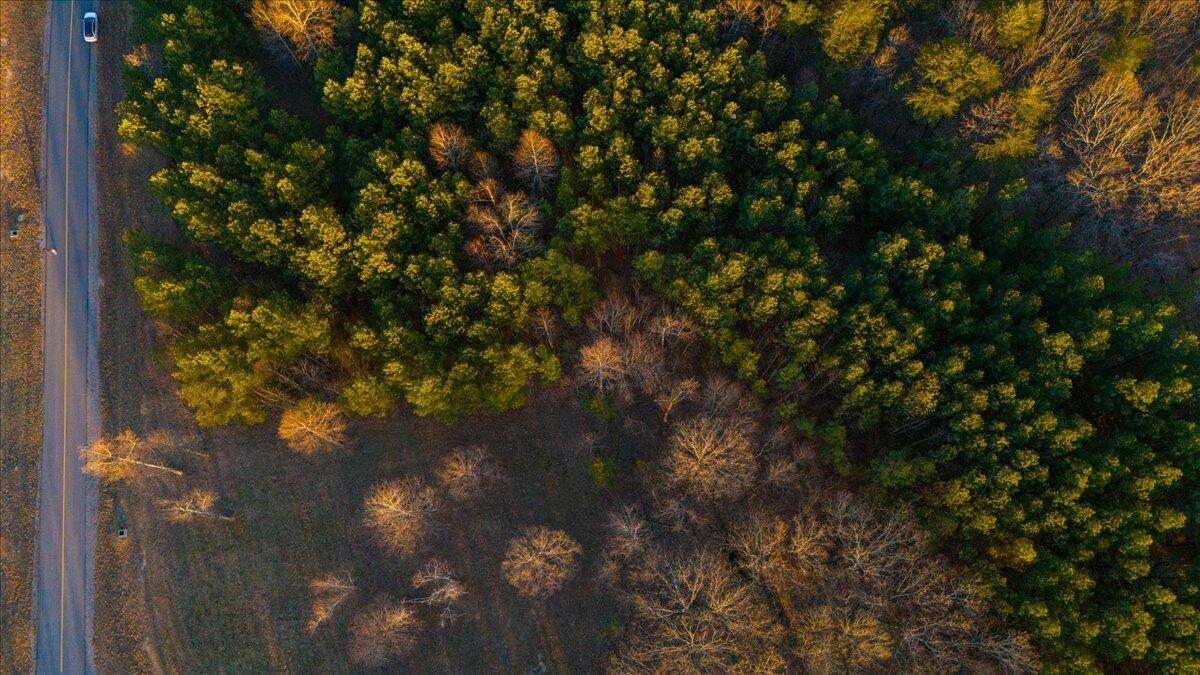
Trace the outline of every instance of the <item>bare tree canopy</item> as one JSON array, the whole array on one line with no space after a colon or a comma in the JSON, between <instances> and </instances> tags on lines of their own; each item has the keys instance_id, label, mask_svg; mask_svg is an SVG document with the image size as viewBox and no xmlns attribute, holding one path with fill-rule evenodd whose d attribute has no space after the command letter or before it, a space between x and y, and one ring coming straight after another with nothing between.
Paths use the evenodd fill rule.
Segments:
<instances>
[{"instance_id":1,"label":"bare tree canopy","mask_svg":"<svg viewBox=\"0 0 1200 675\"><path fill-rule=\"evenodd\" d=\"M313 597L309 619L306 625L306 630L311 634L332 617L343 602L359 589L348 571L336 571L328 573L321 577L310 582L310 591Z\"/></svg>"},{"instance_id":2,"label":"bare tree canopy","mask_svg":"<svg viewBox=\"0 0 1200 675\"><path fill-rule=\"evenodd\" d=\"M218 512L215 507L218 497L214 491L197 487L179 498L160 500L159 505L164 511L168 519L175 522L187 522L197 520L210 520L233 521L233 517Z\"/></svg>"},{"instance_id":3,"label":"bare tree canopy","mask_svg":"<svg viewBox=\"0 0 1200 675\"><path fill-rule=\"evenodd\" d=\"M727 542L739 567L784 608L788 636L806 667L817 672L851 672L898 666L904 671L961 672L1029 672L1036 668L1037 659L1026 636L1008 631L992 622L973 583L935 553L907 507L897 508L882 516L846 493L816 493L792 518L755 512L731 529Z\"/></svg>"},{"instance_id":4,"label":"bare tree canopy","mask_svg":"<svg viewBox=\"0 0 1200 675\"><path fill-rule=\"evenodd\" d=\"M542 247L538 235L542 227L542 216L537 206L522 192L491 192L490 188L496 186L495 181L485 181L475 194L494 196L494 201L479 202L469 205L466 212L466 219L473 227L474 237L467 241L465 248L468 254L486 266L509 268L536 253Z\"/></svg>"},{"instance_id":5,"label":"bare tree canopy","mask_svg":"<svg viewBox=\"0 0 1200 675\"><path fill-rule=\"evenodd\" d=\"M630 300L627 294L619 290L612 290L597 302L590 311L586 320L586 326L590 332L605 334L616 337L623 336L636 330L642 321L644 313L639 305Z\"/></svg>"},{"instance_id":6,"label":"bare tree canopy","mask_svg":"<svg viewBox=\"0 0 1200 675\"><path fill-rule=\"evenodd\" d=\"M601 393L608 393L620 391L624 388L628 371L624 353L619 343L611 337L602 335L580 350L580 360L577 381L581 384L592 388Z\"/></svg>"},{"instance_id":7,"label":"bare tree canopy","mask_svg":"<svg viewBox=\"0 0 1200 675\"><path fill-rule=\"evenodd\" d=\"M105 482L114 482L133 478L152 473L163 473L182 477L183 471L152 461L160 452L170 445L169 438L165 433L153 433L143 439L129 429L114 436L101 436L91 444L82 448L80 453L84 463L83 470Z\"/></svg>"},{"instance_id":8,"label":"bare tree canopy","mask_svg":"<svg viewBox=\"0 0 1200 675\"><path fill-rule=\"evenodd\" d=\"M502 565L502 569L509 583L522 595L533 598L546 598L557 592L577 569L577 559L583 552L578 543L565 532L544 527L530 527L521 535L510 540Z\"/></svg>"},{"instance_id":9,"label":"bare tree canopy","mask_svg":"<svg viewBox=\"0 0 1200 675\"><path fill-rule=\"evenodd\" d=\"M305 62L311 61L321 49L332 46L334 42L334 31L339 5L335 0L254 0L250 12L251 23L262 33L269 46L281 49L298 61Z\"/></svg>"},{"instance_id":10,"label":"bare tree canopy","mask_svg":"<svg viewBox=\"0 0 1200 675\"><path fill-rule=\"evenodd\" d=\"M736 498L742 494L752 485L759 466L750 439L742 430L719 419L710 417L699 417L679 422L673 431L663 465L667 482L698 501L711 502Z\"/></svg>"},{"instance_id":11,"label":"bare tree canopy","mask_svg":"<svg viewBox=\"0 0 1200 675\"><path fill-rule=\"evenodd\" d=\"M1130 73L1114 73L1097 79L1074 98L1064 143L1075 153L1077 164L1067 175L1068 180L1103 211L1124 207L1132 199L1132 208L1142 216L1152 219L1162 213L1189 216L1200 210L1200 105L1179 95L1164 103L1144 93L1136 77Z\"/></svg>"},{"instance_id":12,"label":"bare tree canopy","mask_svg":"<svg viewBox=\"0 0 1200 675\"><path fill-rule=\"evenodd\" d=\"M458 501L469 501L478 497L485 480L500 477L499 471L490 460L485 449L479 446L457 448L439 462L436 471L437 482L449 496Z\"/></svg>"},{"instance_id":13,"label":"bare tree canopy","mask_svg":"<svg viewBox=\"0 0 1200 675\"><path fill-rule=\"evenodd\" d=\"M691 320L672 312L656 298L639 293L631 295L614 288L597 302L588 313L586 323L591 341L580 349L580 359L575 382L627 404L637 392L652 397L662 410L664 421L675 406L683 401L692 399L698 389L698 382L693 378L679 375L674 372L685 366L688 348L698 334Z\"/></svg>"},{"instance_id":14,"label":"bare tree canopy","mask_svg":"<svg viewBox=\"0 0 1200 675\"><path fill-rule=\"evenodd\" d=\"M428 533L428 521L435 507L434 491L418 479L410 477L386 482L373 487L367 495L364 505L364 524L374 535L377 541L383 548L400 555L409 555L423 542Z\"/></svg>"},{"instance_id":15,"label":"bare tree canopy","mask_svg":"<svg viewBox=\"0 0 1200 675\"><path fill-rule=\"evenodd\" d=\"M466 590L461 582L446 563L439 559L431 559L413 575L412 582L413 587L426 593L424 597L411 601L434 606L441 606L442 610L439 616L439 627L443 628L454 622L460 615L458 608L459 603L466 595Z\"/></svg>"},{"instance_id":16,"label":"bare tree canopy","mask_svg":"<svg viewBox=\"0 0 1200 675\"><path fill-rule=\"evenodd\" d=\"M683 315L668 312L653 315L648 322L648 331L657 338L661 347L672 345L684 347L696 339L699 333L692 320Z\"/></svg>"},{"instance_id":17,"label":"bare tree canopy","mask_svg":"<svg viewBox=\"0 0 1200 675\"><path fill-rule=\"evenodd\" d=\"M867 670L879 667L892 656L890 637L882 623L865 608L855 608L846 604L813 606L802 613L799 626L797 651L802 655L807 666L815 672L850 672Z\"/></svg>"},{"instance_id":18,"label":"bare tree canopy","mask_svg":"<svg viewBox=\"0 0 1200 675\"><path fill-rule=\"evenodd\" d=\"M305 454L314 454L331 451L343 445L346 427L346 420L338 404L309 399L303 399L283 412L278 427L278 435L292 450Z\"/></svg>"},{"instance_id":19,"label":"bare tree canopy","mask_svg":"<svg viewBox=\"0 0 1200 675\"><path fill-rule=\"evenodd\" d=\"M514 170L517 177L535 194L544 194L556 178L560 167L560 159L557 151L549 139L535 131L528 129L522 132L513 155Z\"/></svg>"},{"instance_id":20,"label":"bare tree canopy","mask_svg":"<svg viewBox=\"0 0 1200 675\"><path fill-rule=\"evenodd\" d=\"M554 309L546 306L542 306L534 310L531 316L531 322L535 333L541 341L545 342L552 350L555 345L555 340L559 332L559 325L558 316Z\"/></svg>"},{"instance_id":21,"label":"bare tree canopy","mask_svg":"<svg viewBox=\"0 0 1200 675\"><path fill-rule=\"evenodd\" d=\"M398 602L387 600L378 600L359 612L351 622L348 651L352 662L365 667L378 668L391 664L409 652L416 643L420 626L416 614L412 608Z\"/></svg>"},{"instance_id":22,"label":"bare tree canopy","mask_svg":"<svg viewBox=\"0 0 1200 675\"><path fill-rule=\"evenodd\" d=\"M655 396L655 403L662 413L663 421L666 422L675 408L682 403L693 399L699 390L699 384L697 380L691 377L674 381L663 391Z\"/></svg>"},{"instance_id":23,"label":"bare tree canopy","mask_svg":"<svg viewBox=\"0 0 1200 675\"><path fill-rule=\"evenodd\" d=\"M465 165L471 154L471 145L470 140L463 128L458 124L450 122L437 122L431 126L429 138L429 152L436 165L442 169L458 169Z\"/></svg>"},{"instance_id":24,"label":"bare tree canopy","mask_svg":"<svg viewBox=\"0 0 1200 675\"><path fill-rule=\"evenodd\" d=\"M762 597L741 580L725 558L713 552L704 551L692 557L673 556L665 560L654 557L640 561L644 565L640 584L632 596L632 621L626 632L626 640L612 661L613 671L621 673L676 672L720 672L765 673L783 672L785 663L780 653L783 632Z\"/></svg>"},{"instance_id":25,"label":"bare tree canopy","mask_svg":"<svg viewBox=\"0 0 1200 675\"><path fill-rule=\"evenodd\" d=\"M476 150L471 153L467 168L469 173L473 179L482 182L486 179L490 178L495 179L499 172L499 168L498 163L494 157L485 151L481 150Z\"/></svg>"}]
</instances>

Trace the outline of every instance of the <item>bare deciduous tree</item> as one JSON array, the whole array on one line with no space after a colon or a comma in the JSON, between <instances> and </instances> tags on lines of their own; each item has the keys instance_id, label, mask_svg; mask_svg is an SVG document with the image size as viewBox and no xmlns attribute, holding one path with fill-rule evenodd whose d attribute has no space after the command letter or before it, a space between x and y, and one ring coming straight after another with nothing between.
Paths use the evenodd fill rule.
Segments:
<instances>
[{"instance_id":1,"label":"bare deciduous tree","mask_svg":"<svg viewBox=\"0 0 1200 675\"><path fill-rule=\"evenodd\" d=\"M535 194L544 194L557 177L560 164L558 153L551 141L536 131L527 129L523 131L513 152L513 162L515 175Z\"/></svg>"},{"instance_id":2,"label":"bare deciduous tree","mask_svg":"<svg viewBox=\"0 0 1200 675\"><path fill-rule=\"evenodd\" d=\"M473 179L481 182L489 178L494 178L498 175L499 168L495 158L486 152L481 150L475 150L471 155L468 167L468 171Z\"/></svg>"},{"instance_id":3,"label":"bare deciduous tree","mask_svg":"<svg viewBox=\"0 0 1200 675\"><path fill-rule=\"evenodd\" d=\"M791 532L788 550L793 566L802 573L810 573L828 561L832 542L829 525L818 513L816 508L801 508L791 522Z\"/></svg>"},{"instance_id":4,"label":"bare deciduous tree","mask_svg":"<svg viewBox=\"0 0 1200 675\"><path fill-rule=\"evenodd\" d=\"M319 51L332 45L334 41L334 28L339 7L335 0L254 0L251 6L250 17L253 24L262 34L269 47L279 49L289 54L298 61L305 62L312 60Z\"/></svg>"},{"instance_id":5,"label":"bare deciduous tree","mask_svg":"<svg viewBox=\"0 0 1200 675\"><path fill-rule=\"evenodd\" d=\"M765 463L765 472L764 483L778 488L795 488L801 481L802 475L796 458L787 456L774 456L768 458Z\"/></svg>"},{"instance_id":6,"label":"bare deciduous tree","mask_svg":"<svg viewBox=\"0 0 1200 675\"><path fill-rule=\"evenodd\" d=\"M667 388L669 379L667 368L665 351L657 342L639 331L626 334L623 348L624 360L633 383L642 393L653 396Z\"/></svg>"},{"instance_id":7,"label":"bare deciduous tree","mask_svg":"<svg viewBox=\"0 0 1200 675\"><path fill-rule=\"evenodd\" d=\"M408 653L417 642L419 622L413 609L402 603L389 600L378 600L357 614L350 625L348 650L351 661L362 666L377 668L386 666Z\"/></svg>"},{"instance_id":8,"label":"bare deciduous tree","mask_svg":"<svg viewBox=\"0 0 1200 675\"><path fill-rule=\"evenodd\" d=\"M152 433L143 439L129 429L114 436L101 436L91 444L82 448L80 452L84 463L83 470L105 482L114 482L137 477L150 472L165 473L182 477L183 471L149 460L169 444L168 436L161 432Z\"/></svg>"},{"instance_id":9,"label":"bare deciduous tree","mask_svg":"<svg viewBox=\"0 0 1200 675\"><path fill-rule=\"evenodd\" d=\"M1170 60L1179 59L1181 54L1187 56L1190 48L1194 54L1196 35L1196 25L1200 17L1200 3L1196 0L1148 0L1139 4L1130 28L1135 32L1148 38L1152 49L1163 55Z\"/></svg>"},{"instance_id":10,"label":"bare deciduous tree","mask_svg":"<svg viewBox=\"0 0 1200 675\"><path fill-rule=\"evenodd\" d=\"M537 252L542 247L538 235L542 226L542 216L536 205L520 192L503 193L496 202L490 205L474 204L469 205L466 212L466 220L474 226L475 236L466 243L466 252L486 266L511 267Z\"/></svg>"},{"instance_id":11,"label":"bare deciduous tree","mask_svg":"<svg viewBox=\"0 0 1200 675\"><path fill-rule=\"evenodd\" d=\"M995 27L991 16L985 12L980 12L976 0L952 0L946 7L942 14L942 20L953 34L966 38L976 50L989 51L995 46Z\"/></svg>"},{"instance_id":12,"label":"bare deciduous tree","mask_svg":"<svg viewBox=\"0 0 1200 675\"><path fill-rule=\"evenodd\" d=\"M722 0L717 5L717 9L721 16L724 26L731 36L738 36L751 32L756 25L760 6L760 0Z\"/></svg>"},{"instance_id":13,"label":"bare deciduous tree","mask_svg":"<svg viewBox=\"0 0 1200 675\"><path fill-rule=\"evenodd\" d=\"M756 416L760 413L759 407L754 399L742 385L735 381L720 375L713 375L706 378L703 384L700 400L708 414L729 419L736 425L750 433L757 428Z\"/></svg>"},{"instance_id":14,"label":"bare deciduous tree","mask_svg":"<svg viewBox=\"0 0 1200 675\"><path fill-rule=\"evenodd\" d=\"M364 504L364 524L375 536L379 544L386 549L400 555L409 555L423 542L428 532L428 522L435 508L434 491L416 477L392 480L375 486L369 491Z\"/></svg>"},{"instance_id":15,"label":"bare deciduous tree","mask_svg":"<svg viewBox=\"0 0 1200 675\"><path fill-rule=\"evenodd\" d=\"M932 552L924 534L907 507L893 509L884 517L846 493L814 494L790 520L765 512L755 513L731 529L727 542L739 567L783 607L791 608L786 614L788 634L807 667L818 672L860 671L881 668L938 672L962 671L983 672L999 667L1012 672L1030 672L1037 662L1026 638L992 625L974 585Z\"/></svg>"},{"instance_id":16,"label":"bare deciduous tree","mask_svg":"<svg viewBox=\"0 0 1200 675\"><path fill-rule=\"evenodd\" d=\"M159 55L153 54L146 43L140 43L133 46L123 59L125 64L132 68L140 68L151 74L156 75L160 74L160 58L155 58Z\"/></svg>"},{"instance_id":17,"label":"bare deciduous tree","mask_svg":"<svg viewBox=\"0 0 1200 675\"><path fill-rule=\"evenodd\" d=\"M602 554L601 575L614 585L619 579L621 572L637 566L637 561L646 555L651 546L648 524L636 507L628 506L620 511L610 513L608 519L609 536Z\"/></svg>"},{"instance_id":18,"label":"bare deciduous tree","mask_svg":"<svg viewBox=\"0 0 1200 675\"><path fill-rule=\"evenodd\" d=\"M1134 185L1130 179L1133 168L1133 157L1140 153L1146 135L1154 123L1154 110L1145 103L1141 89L1135 77L1130 75L1111 75L1099 78L1076 96L1072 105L1071 118L1063 141L1076 154L1077 164L1067 175L1069 181L1101 208L1117 208L1125 203Z\"/></svg>"},{"instance_id":19,"label":"bare deciduous tree","mask_svg":"<svg viewBox=\"0 0 1200 675\"><path fill-rule=\"evenodd\" d=\"M1083 220L1084 232L1092 244L1122 255L1136 254L1152 263L1171 261L1170 252L1161 250L1161 246L1187 237L1146 236L1158 229L1200 213L1200 102L1179 93L1164 102L1144 92L1135 74L1111 74L1100 77L1075 95L1062 143L1072 151L1075 161L1065 178L1092 206L1092 216Z\"/></svg>"},{"instance_id":20,"label":"bare deciduous tree","mask_svg":"<svg viewBox=\"0 0 1200 675\"><path fill-rule=\"evenodd\" d=\"M906 631L902 641L915 655L924 652L942 656L938 665L944 668L980 671L978 655L983 655L1003 673L1034 673L1040 670L1036 652L1028 635L998 630L980 630L972 634L967 641L953 639L949 641L925 634L921 629Z\"/></svg>"},{"instance_id":21,"label":"bare deciduous tree","mask_svg":"<svg viewBox=\"0 0 1200 675\"><path fill-rule=\"evenodd\" d=\"M787 560L791 533L788 524L778 516L756 513L740 524L733 527L729 537L729 546L739 555L739 565L750 572L753 577L767 582L769 587L773 588L776 575L788 573Z\"/></svg>"},{"instance_id":22,"label":"bare deciduous tree","mask_svg":"<svg viewBox=\"0 0 1200 675\"><path fill-rule=\"evenodd\" d=\"M650 334L658 338L660 346L665 348L669 345L676 346L686 346L696 339L698 332L693 322L685 316L668 312L654 315L648 322L648 330Z\"/></svg>"},{"instance_id":23,"label":"bare deciduous tree","mask_svg":"<svg viewBox=\"0 0 1200 675\"><path fill-rule=\"evenodd\" d=\"M459 501L470 501L478 496L485 480L500 478L500 472L491 461L484 448L477 446L457 448L439 462L436 472L437 481L450 496Z\"/></svg>"},{"instance_id":24,"label":"bare deciduous tree","mask_svg":"<svg viewBox=\"0 0 1200 675\"><path fill-rule=\"evenodd\" d=\"M211 490L196 488L179 498L160 500L159 505L164 511L168 519L175 522L186 522L198 519L233 521L233 517L219 513L215 509L215 505L218 500L217 495Z\"/></svg>"},{"instance_id":25,"label":"bare deciduous tree","mask_svg":"<svg viewBox=\"0 0 1200 675\"><path fill-rule=\"evenodd\" d=\"M1102 13L1098 12L1088 3L1082 3L1071 0L1050 0L1046 5L1042 29L1030 43L1010 54L1002 63L1005 73L1018 73L1036 68L1049 62L1065 65L1092 58L1104 46L1105 38L1102 32ZM1077 82L1078 69L1068 67L1060 70L1071 75L1071 80L1063 81L1061 91L1065 91Z\"/></svg>"},{"instance_id":26,"label":"bare deciduous tree","mask_svg":"<svg viewBox=\"0 0 1200 675\"><path fill-rule=\"evenodd\" d=\"M797 635L797 650L803 658L807 667L815 672L863 672L881 665L892 656L891 641L886 629L879 620L868 611L845 603L836 605L820 605L806 609L801 615Z\"/></svg>"},{"instance_id":27,"label":"bare deciduous tree","mask_svg":"<svg viewBox=\"0 0 1200 675\"><path fill-rule=\"evenodd\" d=\"M667 453L663 461L667 483L700 502L709 503L739 497L753 484L758 466L751 440L741 429L711 417L698 417L677 424L671 436Z\"/></svg>"},{"instance_id":28,"label":"bare deciduous tree","mask_svg":"<svg viewBox=\"0 0 1200 675\"><path fill-rule=\"evenodd\" d=\"M443 628L454 622L460 615L458 604L466 594L465 588L446 563L438 559L431 559L413 575L412 582L414 587L427 593L425 597L412 601L424 604L443 606L439 617L439 627Z\"/></svg>"},{"instance_id":29,"label":"bare deciduous tree","mask_svg":"<svg viewBox=\"0 0 1200 675\"><path fill-rule=\"evenodd\" d=\"M905 24L890 29L883 45L867 62L867 66L872 77L877 81L886 81L894 78L901 62L907 59L913 47L909 28Z\"/></svg>"},{"instance_id":30,"label":"bare deciduous tree","mask_svg":"<svg viewBox=\"0 0 1200 675\"><path fill-rule=\"evenodd\" d=\"M758 34L760 46L765 46L768 38L778 26L784 14L783 6L761 0L722 0L717 6L717 10L721 14L727 35L732 38L744 35Z\"/></svg>"},{"instance_id":31,"label":"bare deciduous tree","mask_svg":"<svg viewBox=\"0 0 1200 675\"><path fill-rule=\"evenodd\" d=\"M632 614L625 641L612 662L613 670L622 673L666 672L782 672L785 663L780 653L783 632L763 598L742 580L724 557L714 552L705 551L693 556L672 556L665 560L653 559L644 562L648 570L638 577L644 580L634 592Z\"/></svg>"},{"instance_id":32,"label":"bare deciduous tree","mask_svg":"<svg viewBox=\"0 0 1200 675\"><path fill-rule=\"evenodd\" d=\"M1144 217L1153 218L1162 213L1171 213L1182 216L1191 216L1200 211L1200 100L1178 95L1170 99L1162 109L1159 123L1149 134L1144 156L1136 174L1138 189L1145 196L1141 210Z\"/></svg>"},{"instance_id":33,"label":"bare deciduous tree","mask_svg":"<svg viewBox=\"0 0 1200 675\"><path fill-rule=\"evenodd\" d=\"M475 185L472 193L473 201L486 206L496 207L500 202L506 192L505 188L500 181L493 177L486 177L479 180Z\"/></svg>"},{"instance_id":34,"label":"bare deciduous tree","mask_svg":"<svg viewBox=\"0 0 1200 675\"><path fill-rule=\"evenodd\" d=\"M616 337L624 336L627 332L632 332L639 324L642 318L641 311L629 298L625 293L618 291L611 291L598 301L589 313L586 322L586 326L589 331L595 333L603 333Z\"/></svg>"},{"instance_id":35,"label":"bare deciduous tree","mask_svg":"<svg viewBox=\"0 0 1200 675\"><path fill-rule=\"evenodd\" d=\"M619 344L612 338L606 335L602 335L580 350L580 358L578 381L582 384L602 393L619 392L625 388L628 371L624 353Z\"/></svg>"},{"instance_id":36,"label":"bare deciduous tree","mask_svg":"<svg viewBox=\"0 0 1200 675\"><path fill-rule=\"evenodd\" d=\"M1011 92L1003 91L983 102L972 105L964 116L959 126L959 132L976 149L1000 136L1014 126L1017 114L1016 102Z\"/></svg>"},{"instance_id":37,"label":"bare deciduous tree","mask_svg":"<svg viewBox=\"0 0 1200 675\"><path fill-rule=\"evenodd\" d=\"M429 137L429 152L436 165L442 169L459 169L467 162L471 154L470 140L462 127L456 123L448 122L437 122L431 126Z\"/></svg>"},{"instance_id":38,"label":"bare deciduous tree","mask_svg":"<svg viewBox=\"0 0 1200 675\"><path fill-rule=\"evenodd\" d=\"M535 334L552 349L555 347L555 340L559 332L559 323L558 318L554 310L547 306L541 306L533 311L531 318Z\"/></svg>"},{"instance_id":39,"label":"bare deciduous tree","mask_svg":"<svg viewBox=\"0 0 1200 675\"><path fill-rule=\"evenodd\" d=\"M313 454L334 450L343 444L346 427L346 420L338 404L311 399L303 399L284 411L279 422L278 435L292 450L305 454Z\"/></svg>"},{"instance_id":40,"label":"bare deciduous tree","mask_svg":"<svg viewBox=\"0 0 1200 675\"><path fill-rule=\"evenodd\" d=\"M533 598L546 598L558 591L576 570L578 557L583 553L578 543L565 532L544 527L530 527L521 535L510 540L505 556L501 566L507 580L521 595Z\"/></svg>"},{"instance_id":41,"label":"bare deciduous tree","mask_svg":"<svg viewBox=\"0 0 1200 675\"><path fill-rule=\"evenodd\" d=\"M689 377L675 381L670 387L655 397L655 402L662 413L663 422L666 423L672 412L679 404L693 399L699 390L699 384L697 380Z\"/></svg>"},{"instance_id":42,"label":"bare deciduous tree","mask_svg":"<svg viewBox=\"0 0 1200 675\"><path fill-rule=\"evenodd\" d=\"M310 634L315 632L319 627L332 617L341 604L358 590L349 571L337 571L328 573L321 577L310 582L310 591L313 597L309 619L306 625L306 629Z\"/></svg>"}]
</instances>

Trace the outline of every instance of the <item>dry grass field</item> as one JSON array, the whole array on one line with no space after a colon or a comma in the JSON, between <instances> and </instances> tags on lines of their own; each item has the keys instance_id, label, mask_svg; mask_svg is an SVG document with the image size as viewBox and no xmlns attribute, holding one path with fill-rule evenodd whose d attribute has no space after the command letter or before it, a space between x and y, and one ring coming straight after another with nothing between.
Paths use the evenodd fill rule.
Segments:
<instances>
[{"instance_id":1,"label":"dry grass field","mask_svg":"<svg viewBox=\"0 0 1200 675\"><path fill-rule=\"evenodd\" d=\"M0 224L4 225L0 234L0 673L30 672L32 653L31 591L36 550L37 483L41 440L41 341L40 302L42 282L39 236L41 225L39 189L40 169L44 1L0 2ZM23 214L16 239L9 239L8 229L16 223L18 214Z\"/></svg>"}]
</instances>

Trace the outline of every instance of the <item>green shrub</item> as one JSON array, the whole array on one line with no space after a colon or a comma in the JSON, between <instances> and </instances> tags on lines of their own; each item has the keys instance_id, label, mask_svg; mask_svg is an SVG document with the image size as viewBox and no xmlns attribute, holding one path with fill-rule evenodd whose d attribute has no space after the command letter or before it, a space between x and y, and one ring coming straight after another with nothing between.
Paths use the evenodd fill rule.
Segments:
<instances>
[{"instance_id":1,"label":"green shrub","mask_svg":"<svg viewBox=\"0 0 1200 675\"><path fill-rule=\"evenodd\" d=\"M607 489L612 487L618 475L618 468L616 460L610 456L599 454L593 454L589 463L589 477L593 485L599 488Z\"/></svg>"}]
</instances>

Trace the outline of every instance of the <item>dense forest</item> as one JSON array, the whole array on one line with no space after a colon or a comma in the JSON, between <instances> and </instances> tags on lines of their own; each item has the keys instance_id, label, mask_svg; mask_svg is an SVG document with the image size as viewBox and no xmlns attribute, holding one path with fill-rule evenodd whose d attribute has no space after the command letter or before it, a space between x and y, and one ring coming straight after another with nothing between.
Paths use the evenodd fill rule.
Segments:
<instances>
[{"instance_id":1,"label":"dense forest","mask_svg":"<svg viewBox=\"0 0 1200 675\"><path fill-rule=\"evenodd\" d=\"M775 421L818 443L824 460L848 481L888 498L907 498L934 541L981 579L994 615L1031 635L1048 671L1193 671L1200 660L1200 341L1184 322L1191 303L1179 289L1200 198L1200 7L1196 2L1017 0L942 3L877 0L572 0L358 0L289 21L249 2L140 2L136 36L148 46L127 57L130 94L121 109L121 135L171 159L151 183L188 236L174 243L127 235L143 306L177 334L170 354L180 393L203 425L254 424L334 403L350 415L385 415L404 402L417 414L444 417L519 408L531 386L557 381L579 359L601 413L629 365L629 349L572 349L603 290L616 285L656 294L678 311L649 331L664 337L695 329L711 364L736 377L769 406ZM285 113L261 75L264 58L286 59L310 76L314 113Z\"/></svg>"}]
</instances>

